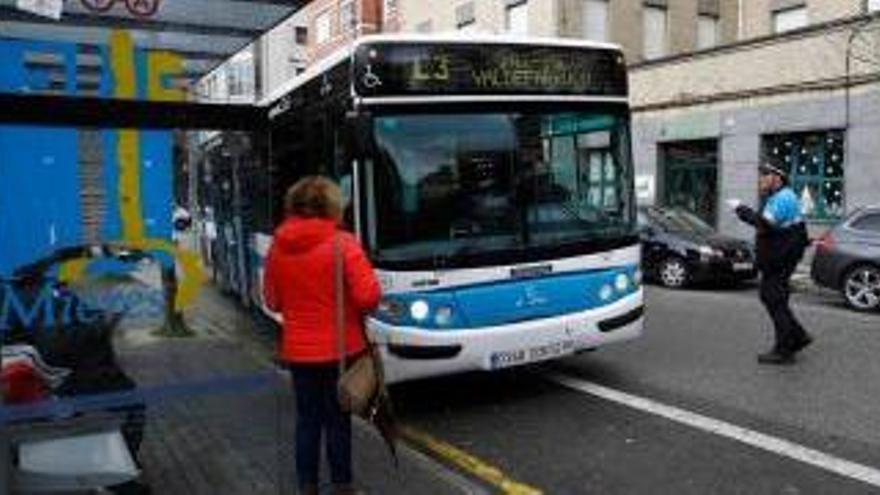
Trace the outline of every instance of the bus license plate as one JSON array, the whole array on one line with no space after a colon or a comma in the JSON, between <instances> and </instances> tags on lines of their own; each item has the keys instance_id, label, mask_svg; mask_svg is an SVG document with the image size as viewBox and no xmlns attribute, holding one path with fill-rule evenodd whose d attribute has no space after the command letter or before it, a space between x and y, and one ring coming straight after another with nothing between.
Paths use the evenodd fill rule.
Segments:
<instances>
[{"instance_id":1,"label":"bus license plate","mask_svg":"<svg viewBox=\"0 0 880 495\"><path fill-rule=\"evenodd\" d=\"M534 362L547 360L571 353L575 347L575 342L571 339L533 347L494 352L490 356L489 363L491 369L498 369Z\"/></svg>"},{"instance_id":2,"label":"bus license plate","mask_svg":"<svg viewBox=\"0 0 880 495\"><path fill-rule=\"evenodd\" d=\"M753 270L754 266L753 263L747 262L741 262L739 263L734 263L733 266L734 271L749 271Z\"/></svg>"}]
</instances>

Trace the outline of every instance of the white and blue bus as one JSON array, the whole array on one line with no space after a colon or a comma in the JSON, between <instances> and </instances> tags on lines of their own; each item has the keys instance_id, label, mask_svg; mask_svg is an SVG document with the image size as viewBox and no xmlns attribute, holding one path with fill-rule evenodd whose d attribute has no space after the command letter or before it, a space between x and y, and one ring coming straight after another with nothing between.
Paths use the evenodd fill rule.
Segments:
<instances>
[{"instance_id":1,"label":"white and blue bus","mask_svg":"<svg viewBox=\"0 0 880 495\"><path fill-rule=\"evenodd\" d=\"M349 199L347 221L362 241L378 271L385 298L367 325L385 360L390 382L475 370L491 370L551 359L637 337L643 325L640 249L636 233L626 69L621 51L615 46L588 42L526 38L452 38L385 35L365 37L295 79L263 101L270 122L265 144L265 191L255 194L269 212L252 236L252 298L260 298L261 265L271 241L271 228L281 220L281 198L286 187L304 174L321 173L338 177Z\"/></svg>"}]
</instances>

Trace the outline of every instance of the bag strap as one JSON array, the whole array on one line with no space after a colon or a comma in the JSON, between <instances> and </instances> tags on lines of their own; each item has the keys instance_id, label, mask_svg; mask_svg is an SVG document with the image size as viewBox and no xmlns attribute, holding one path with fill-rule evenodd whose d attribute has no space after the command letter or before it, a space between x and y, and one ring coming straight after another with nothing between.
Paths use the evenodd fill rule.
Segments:
<instances>
[{"instance_id":1,"label":"bag strap","mask_svg":"<svg viewBox=\"0 0 880 495\"><path fill-rule=\"evenodd\" d=\"M341 248L340 237L338 233L334 233L333 246L334 268L335 318L335 323L337 339L337 346L339 354L339 377L344 373L346 366L345 324L344 288L344 263Z\"/></svg>"}]
</instances>

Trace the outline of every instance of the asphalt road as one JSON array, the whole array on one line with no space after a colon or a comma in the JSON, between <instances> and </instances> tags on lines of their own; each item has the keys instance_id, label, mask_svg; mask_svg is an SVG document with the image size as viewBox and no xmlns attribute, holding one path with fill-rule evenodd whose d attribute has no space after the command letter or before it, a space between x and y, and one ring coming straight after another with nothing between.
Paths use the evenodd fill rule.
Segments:
<instances>
[{"instance_id":1,"label":"asphalt road","mask_svg":"<svg viewBox=\"0 0 880 495\"><path fill-rule=\"evenodd\" d=\"M863 315L842 308L833 297L811 294L795 296L795 310L815 338L815 344L804 352L796 365L785 367L759 366L754 357L770 346L770 325L753 289L676 291L648 288L646 331L640 340L580 355L547 365L494 374L474 374L417 382L393 390L399 413L405 422L498 468L508 477L548 494L666 494L844 494L880 493L880 486L836 467L849 461L880 475L880 449L880 314ZM651 412L562 386L551 378L557 374L591 384L596 384L738 427L789 442L777 451L764 449ZM812 465L795 454L806 448L826 456Z\"/></svg>"}]
</instances>

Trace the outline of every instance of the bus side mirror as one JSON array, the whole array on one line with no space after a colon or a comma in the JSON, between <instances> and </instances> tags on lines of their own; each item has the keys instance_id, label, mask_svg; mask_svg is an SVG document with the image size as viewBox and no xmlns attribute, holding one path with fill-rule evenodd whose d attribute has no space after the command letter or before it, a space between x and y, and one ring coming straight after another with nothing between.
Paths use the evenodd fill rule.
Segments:
<instances>
[{"instance_id":1,"label":"bus side mirror","mask_svg":"<svg viewBox=\"0 0 880 495\"><path fill-rule=\"evenodd\" d=\"M365 153L371 144L371 115L369 112L357 111L347 111L345 117L345 132L347 143L347 147L350 153L355 156Z\"/></svg>"}]
</instances>

